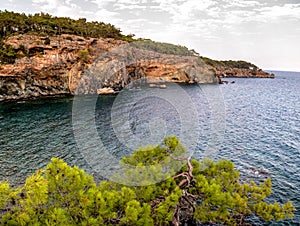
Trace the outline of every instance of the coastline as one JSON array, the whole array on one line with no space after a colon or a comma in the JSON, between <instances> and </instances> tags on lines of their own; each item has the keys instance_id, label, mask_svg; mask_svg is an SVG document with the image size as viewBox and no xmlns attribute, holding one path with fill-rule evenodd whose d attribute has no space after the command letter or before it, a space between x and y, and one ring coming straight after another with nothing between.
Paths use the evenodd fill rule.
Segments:
<instances>
[{"instance_id":1,"label":"coastline","mask_svg":"<svg viewBox=\"0 0 300 226\"><path fill-rule=\"evenodd\" d=\"M146 80L150 83L170 82L177 83L190 83L209 84L222 83L221 78L230 77L245 77L268 78L273 76L259 69L216 67L208 64L198 56L176 55L157 52L147 49L140 48L125 41L108 38L90 38L74 35L62 35L49 37L45 43L46 38L41 36L24 34L24 35L11 36L4 42L17 50L20 46L24 49L19 51L20 57L12 64L0 64L0 102L7 101L13 101L72 95L105 94L103 95L117 93L123 89L133 81Z\"/></svg>"}]
</instances>

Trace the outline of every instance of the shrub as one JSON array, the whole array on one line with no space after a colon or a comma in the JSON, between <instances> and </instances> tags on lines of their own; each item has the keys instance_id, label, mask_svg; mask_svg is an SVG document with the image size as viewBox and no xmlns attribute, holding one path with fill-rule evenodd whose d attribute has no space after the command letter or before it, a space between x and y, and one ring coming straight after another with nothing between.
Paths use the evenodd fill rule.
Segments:
<instances>
[{"instance_id":1,"label":"shrub","mask_svg":"<svg viewBox=\"0 0 300 226\"><path fill-rule=\"evenodd\" d=\"M5 44L0 41L0 63L3 64L13 64L18 56L18 50L13 48L13 46L8 44Z\"/></svg>"},{"instance_id":2,"label":"shrub","mask_svg":"<svg viewBox=\"0 0 300 226\"><path fill-rule=\"evenodd\" d=\"M85 63L88 63L89 61L89 52L86 48L85 50L80 50L79 53L79 59Z\"/></svg>"}]
</instances>

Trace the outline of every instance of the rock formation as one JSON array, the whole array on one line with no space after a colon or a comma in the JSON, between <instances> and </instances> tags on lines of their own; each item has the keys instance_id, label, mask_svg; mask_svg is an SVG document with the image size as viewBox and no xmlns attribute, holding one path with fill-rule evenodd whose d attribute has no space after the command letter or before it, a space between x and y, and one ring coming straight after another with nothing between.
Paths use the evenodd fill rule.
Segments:
<instances>
[{"instance_id":1,"label":"rock formation","mask_svg":"<svg viewBox=\"0 0 300 226\"><path fill-rule=\"evenodd\" d=\"M0 101L58 95L95 94L115 93L126 87L130 87L131 82L139 80L149 83L175 82L178 83L216 83L220 82L220 77L226 77L230 75L246 75L248 78L249 70L240 69L240 71L215 68L204 63L199 57L193 56L187 56L169 55L146 50L138 48L123 41L113 39L95 38L84 38L79 36L63 34L65 35L50 37L44 37L32 35L21 35L9 37L5 42L16 49L24 49L18 53L19 57L14 64L4 64L0 65ZM262 71L256 71L256 76L265 76Z\"/></svg>"},{"instance_id":2,"label":"rock formation","mask_svg":"<svg viewBox=\"0 0 300 226\"><path fill-rule=\"evenodd\" d=\"M8 38L5 42L17 49L23 45L26 53L21 52L22 57L13 64L0 65L0 100L11 100L44 96L67 94L97 94L112 93L115 91L119 91L131 83L129 82L139 79L145 79L149 82L210 83L214 83L219 82L219 79L214 73L211 67L207 66L195 57L185 57L163 54L136 48L123 41L110 39L83 38L79 36L71 35L63 35L51 38L46 42L47 38L31 35L21 35Z\"/></svg>"},{"instance_id":3,"label":"rock formation","mask_svg":"<svg viewBox=\"0 0 300 226\"><path fill-rule=\"evenodd\" d=\"M81 37L72 35L63 35L55 37L50 37L50 44L45 44L45 38L32 35L21 35L8 38L5 43L12 45L16 49L23 45L27 52L19 54L24 56L19 59L13 64L0 65L0 100L10 100L43 96L62 95L72 94L72 90L75 90L82 73L96 57L93 53L93 47L98 48L97 52L104 52L121 44L121 41L108 39L104 40L89 39L85 39ZM83 56L86 50L92 52L87 55L87 61Z\"/></svg>"},{"instance_id":4,"label":"rock formation","mask_svg":"<svg viewBox=\"0 0 300 226\"><path fill-rule=\"evenodd\" d=\"M88 94L99 93L103 94L105 88L110 88L117 92L126 87L130 88L132 82L137 81L147 83L163 83L167 82L186 83L218 83L219 79L214 73L213 68L205 64L198 57L184 56L180 56L164 54L137 48L127 44L123 44L105 53L97 54L98 58L85 70L79 83L73 86L72 87L77 88L70 91L75 94ZM109 90L109 94L113 91Z\"/></svg>"}]
</instances>

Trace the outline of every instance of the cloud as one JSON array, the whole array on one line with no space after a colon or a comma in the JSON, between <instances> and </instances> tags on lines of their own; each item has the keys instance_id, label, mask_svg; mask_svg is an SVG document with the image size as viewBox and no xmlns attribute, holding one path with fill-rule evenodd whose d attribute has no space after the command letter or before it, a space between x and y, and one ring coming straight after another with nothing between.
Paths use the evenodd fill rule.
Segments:
<instances>
[{"instance_id":1,"label":"cloud","mask_svg":"<svg viewBox=\"0 0 300 226\"><path fill-rule=\"evenodd\" d=\"M38 12L42 11L59 16L68 16L74 18L85 17L89 20L95 20L113 24L123 30L125 34L134 33L138 37L150 38L154 40L186 45L190 48L194 48L200 52L213 53L210 57L225 58L238 58L240 53L241 59L248 55L255 56L259 59L260 54L264 54L264 46L275 49L279 46L285 46L287 42L297 46L300 35L299 27L300 19L300 2L296 0L278 0L274 1L252 0L139 0L37 0L24 0L24 5L31 6L25 1L31 1L34 10ZM10 4L9 1L17 2L14 0L4 0L4 5ZM288 47L287 49L295 52L295 49ZM299 53L294 53L295 56L299 56ZM257 44L260 47L254 48Z\"/></svg>"},{"instance_id":2,"label":"cloud","mask_svg":"<svg viewBox=\"0 0 300 226\"><path fill-rule=\"evenodd\" d=\"M252 36L260 33L258 24L264 23L268 23L279 18L292 18L297 19L300 17L299 4L281 4L274 5L257 0L166 0L162 1L158 0L90 0L89 2L97 6L89 11L85 11L80 8L78 4L73 4L71 0L60 1L56 0L32 0L36 5L39 4L42 10L46 10L59 16L64 16L66 15L78 18L78 12L89 19L111 23L123 29L128 33L135 33L137 36L146 34L146 29L152 37L153 33L158 33L163 30L165 34L180 32L194 36L201 37L208 40L218 40L222 39L221 34L230 34L234 36L243 36L247 35Z\"/></svg>"},{"instance_id":3,"label":"cloud","mask_svg":"<svg viewBox=\"0 0 300 226\"><path fill-rule=\"evenodd\" d=\"M87 0L85 1L90 1L95 4L96 4L99 9L102 9L108 5L113 3L116 1L112 0Z\"/></svg>"},{"instance_id":4,"label":"cloud","mask_svg":"<svg viewBox=\"0 0 300 226\"><path fill-rule=\"evenodd\" d=\"M101 9L97 10L97 15L102 16L100 17L105 17L109 19L109 18L114 17L119 14L119 13L112 11L110 11L106 9Z\"/></svg>"},{"instance_id":5,"label":"cloud","mask_svg":"<svg viewBox=\"0 0 300 226\"><path fill-rule=\"evenodd\" d=\"M82 10L80 6L72 2L72 0L61 1L59 0L32 0L32 3L34 7L40 11L49 13L56 16L60 16L64 17L67 16L76 19L82 17L86 15L89 15L89 12L87 11Z\"/></svg>"},{"instance_id":6,"label":"cloud","mask_svg":"<svg viewBox=\"0 0 300 226\"><path fill-rule=\"evenodd\" d=\"M42 10L46 9L50 10L54 9L58 7L59 3L57 0L34 0L32 1L35 6L39 6Z\"/></svg>"},{"instance_id":7,"label":"cloud","mask_svg":"<svg viewBox=\"0 0 300 226\"><path fill-rule=\"evenodd\" d=\"M300 4L286 4L279 6L280 5L276 5L271 7L264 7L256 10L260 13L260 16L266 19L277 19L283 17L293 19L300 19Z\"/></svg>"},{"instance_id":8,"label":"cloud","mask_svg":"<svg viewBox=\"0 0 300 226\"><path fill-rule=\"evenodd\" d=\"M147 3L147 0L117 0L116 2L120 4L131 5L138 5Z\"/></svg>"},{"instance_id":9,"label":"cloud","mask_svg":"<svg viewBox=\"0 0 300 226\"><path fill-rule=\"evenodd\" d=\"M164 1L161 1L159 6L162 11L166 11L170 14L173 21L173 22L178 23L186 21L194 18L195 16L198 17L197 13L204 11L213 6L217 4L217 2L212 0L201 0L203 1L193 0L180 1L172 0L168 0Z\"/></svg>"},{"instance_id":10,"label":"cloud","mask_svg":"<svg viewBox=\"0 0 300 226\"><path fill-rule=\"evenodd\" d=\"M147 6L143 5L126 4L120 3L116 3L115 5L114 3L115 10L144 10L148 8Z\"/></svg>"},{"instance_id":11,"label":"cloud","mask_svg":"<svg viewBox=\"0 0 300 226\"><path fill-rule=\"evenodd\" d=\"M251 9L255 7L260 7L265 4L257 1L245 0L224 0L218 3L220 4L218 5L222 6L227 9L230 8L246 8Z\"/></svg>"}]
</instances>

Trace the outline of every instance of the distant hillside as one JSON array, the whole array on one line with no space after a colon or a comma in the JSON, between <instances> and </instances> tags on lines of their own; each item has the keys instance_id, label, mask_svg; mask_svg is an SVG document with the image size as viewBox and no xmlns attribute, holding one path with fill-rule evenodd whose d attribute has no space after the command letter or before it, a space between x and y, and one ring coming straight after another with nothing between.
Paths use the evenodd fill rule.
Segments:
<instances>
[{"instance_id":1,"label":"distant hillside","mask_svg":"<svg viewBox=\"0 0 300 226\"><path fill-rule=\"evenodd\" d=\"M205 57L202 56L194 50L191 50L184 46L171 44L169 43L156 42L149 39L139 39L141 40L137 40L137 42L133 42L132 45L136 46L136 47L144 49L161 53L165 54L169 54L185 56L199 56L201 60L202 60L207 64L213 67L239 68L240 69L258 69L258 67L252 63L240 60L238 61L229 60L227 61L221 61L215 60Z\"/></svg>"},{"instance_id":2,"label":"distant hillside","mask_svg":"<svg viewBox=\"0 0 300 226\"><path fill-rule=\"evenodd\" d=\"M222 67L231 68L248 69L260 69L257 66L249 62L243 61L242 60L236 61L231 60L223 61L212 60L212 59L205 57L201 57L202 60L209 65L215 67Z\"/></svg>"},{"instance_id":3,"label":"distant hillside","mask_svg":"<svg viewBox=\"0 0 300 226\"><path fill-rule=\"evenodd\" d=\"M212 67L202 62L198 57L192 56L181 56L168 54L164 54L135 47L124 41L108 38L85 38L81 36L66 34L47 37L25 34L8 37L5 41L5 45L10 46L10 49L19 49L21 45L22 49L17 52L18 56L14 63L8 63L0 65L0 101L34 98L38 98L44 96L67 95L102 94L109 94L116 93L125 88L131 88L132 82L139 81L143 81L147 83L167 83L171 82L182 83L196 83L203 84L220 82L219 77L215 73Z\"/></svg>"},{"instance_id":4,"label":"distant hillside","mask_svg":"<svg viewBox=\"0 0 300 226\"><path fill-rule=\"evenodd\" d=\"M11 36L15 36L21 34L29 34L43 36L47 45L47 36L55 36L65 34L82 36L86 38L112 38L117 40L121 40L129 42L138 41L132 44L136 46L136 47L165 54L170 54L184 56L200 56L195 50L190 50L184 46L167 43L155 42L149 39L133 39L134 35L133 34L127 35L123 35L120 29L116 28L114 25L96 21L88 22L83 18L76 20L66 17L58 17L45 13L39 13L26 15L25 13L18 13L6 11L0 11L0 64L14 63L17 58L21 58L25 56L29 56L23 46L21 46L14 48L10 45L4 43L4 40ZM213 67L220 67L246 69L258 69L257 66L245 61L220 61L214 60L202 56L200 57L204 62Z\"/></svg>"},{"instance_id":5,"label":"distant hillside","mask_svg":"<svg viewBox=\"0 0 300 226\"><path fill-rule=\"evenodd\" d=\"M29 15L5 11L0 11L0 100L13 100L58 95L90 94L117 93L133 81L147 78L149 82L165 82L188 83L222 83L221 77L274 78L273 74L266 73L253 64L245 61L218 61L202 56L194 50L191 50L184 46L167 43L156 42L149 39L133 39L134 35L123 35L120 30L113 25L100 22L88 22L83 18L76 20L66 17L55 17L45 13L40 13ZM115 64L121 60L122 64Z\"/></svg>"}]
</instances>

